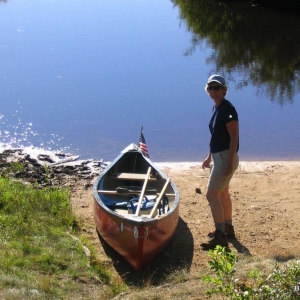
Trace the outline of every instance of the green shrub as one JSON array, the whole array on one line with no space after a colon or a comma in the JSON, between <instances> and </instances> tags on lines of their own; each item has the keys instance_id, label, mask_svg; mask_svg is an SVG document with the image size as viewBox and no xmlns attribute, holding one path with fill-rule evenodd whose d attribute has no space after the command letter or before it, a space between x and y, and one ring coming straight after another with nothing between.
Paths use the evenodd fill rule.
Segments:
<instances>
[{"instance_id":1,"label":"green shrub","mask_svg":"<svg viewBox=\"0 0 300 300\"><path fill-rule=\"evenodd\" d=\"M212 288L206 291L207 295L219 294L228 298L242 300L247 299L251 300L266 299L295 300L300 298L300 261L292 261L282 266L276 263L274 270L267 276L257 269L251 270L248 275L248 279L244 277L242 281L235 277L236 273L236 265L238 258L234 252L228 251L223 247L217 246L215 250L210 250L209 253L210 258L209 265L214 274L202 276L201 279L212 284Z\"/></svg>"}]
</instances>

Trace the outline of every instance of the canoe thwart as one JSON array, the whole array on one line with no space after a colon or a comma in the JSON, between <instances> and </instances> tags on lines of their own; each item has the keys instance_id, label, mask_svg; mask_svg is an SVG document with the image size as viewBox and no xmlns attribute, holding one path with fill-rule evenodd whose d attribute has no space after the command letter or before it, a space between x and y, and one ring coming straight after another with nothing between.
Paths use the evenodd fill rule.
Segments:
<instances>
[{"instance_id":1,"label":"canoe thwart","mask_svg":"<svg viewBox=\"0 0 300 300\"><path fill-rule=\"evenodd\" d=\"M112 176L114 178L122 180L122 179L129 180L145 180L147 175L148 174L134 173L113 173ZM152 175L150 175L147 181L156 180L156 179L157 178Z\"/></svg>"},{"instance_id":2,"label":"canoe thwart","mask_svg":"<svg viewBox=\"0 0 300 300\"><path fill-rule=\"evenodd\" d=\"M130 190L126 191L123 187L121 189L117 188L114 192L114 190L100 190L99 188L98 193L101 194L108 194L112 195L123 194L137 194L141 192L142 191ZM146 196L152 195L156 195L158 196L161 194L157 192L157 190L148 188L150 189L146 189ZM165 193L165 196L170 197L175 196L175 194L173 193Z\"/></svg>"},{"instance_id":3,"label":"canoe thwart","mask_svg":"<svg viewBox=\"0 0 300 300\"><path fill-rule=\"evenodd\" d=\"M117 193L124 194L140 194L142 190L142 187L136 186L121 186L116 188ZM146 188L146 193L149 195L155 195L157 194L157 190L153 188L149 187Z\"/></svg>"}]
</instances>

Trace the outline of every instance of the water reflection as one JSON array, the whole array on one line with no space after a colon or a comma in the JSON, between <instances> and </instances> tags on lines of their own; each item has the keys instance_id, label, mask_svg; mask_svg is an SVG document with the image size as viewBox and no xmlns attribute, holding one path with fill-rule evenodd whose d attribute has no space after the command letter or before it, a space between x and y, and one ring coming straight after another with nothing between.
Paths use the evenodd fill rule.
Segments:
<instances>
[{"instance_id":1,"label":"water reflection","mask_svg":"<svg viewBox=\"0 0 300 300\"><path fill-rule=\"evenodd\" d=\"M295 95L300 91L300 43L300 21L299 16L256 7L252 7L246 3L227 3L211 1L203 0L171 0L180 10L180 18L185 21L189 30L194 34L191 47L185 55L190 55L205 41L207 45L213 49L212 55L207 58L207 63L214 65L215 70L222 73L229 79L234 72L239 74L243 79L236 88L240 88L251 84L256 87L259 94L263 93L265 97L282 105L286 102L292 103Z\"/></svg>"}]
</instances>

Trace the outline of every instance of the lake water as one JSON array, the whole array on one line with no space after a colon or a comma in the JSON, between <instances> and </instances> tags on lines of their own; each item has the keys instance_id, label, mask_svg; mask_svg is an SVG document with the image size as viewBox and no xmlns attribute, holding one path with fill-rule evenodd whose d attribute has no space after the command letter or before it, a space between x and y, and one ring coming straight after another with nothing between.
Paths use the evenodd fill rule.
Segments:
<instances>
[{"instance_id":1,"label":"lake water","mask_svg":"<svg viewBox=\"0 0 300 300\"><path fill-rule=\"evenodd\" d=\"M183 1L156 0L124 1L87 0L9 0L0 2L0 145L44 147L48 149L61 149L89 158L112 160L130 143L137 143L142 125L150 156L153 161L202 161L208 152L209 136L208 124L213 103L204 90L205 81L210 74L220 72L228 79L229 92L227 97L235 106L238 111L240 120L240 160L296 160L300 158L300 127L299 123L300 107L299 69L300 63L299 47L298 18L267 11L259 12L261 19L257 17L253 29L246 16L247 26L240 33L236 28L243 28L243 24L238 24L233 31L228 20L219 28L214 20L216 11L207 12L203 1L191 1L185 6ZM280 30L271 26L257 23L268 21L273 18L280 21ZM286 18L298 25L282 27ZM193 5L204 6L197 16ZM238 10L237 17L246 10L242 6L231 10Z\"/></svg>"}]
</instances>

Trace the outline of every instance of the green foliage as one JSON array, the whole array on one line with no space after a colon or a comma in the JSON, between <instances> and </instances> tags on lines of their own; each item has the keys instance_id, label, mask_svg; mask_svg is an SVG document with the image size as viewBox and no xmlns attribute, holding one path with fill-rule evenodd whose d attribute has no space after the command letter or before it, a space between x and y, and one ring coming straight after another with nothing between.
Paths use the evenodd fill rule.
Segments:
<instances>
[{"instance_id":1,"label":"green foliage","mask_svg":"<svg viewBox=\"0 0 300 300\"><path fill-rule=\"evenodd\" d=\"M237 260L237 256L232 252L227 252L225 247L217 246L215 250L209 250L209 256L213 259L209 263L211 270L216 274L215 276L207 275L202 277L203 280L214 284L217 287L213 287L210 291L209 289L206 294L210 296L215 293L219 293L225 296L229 297L234 294L235 294L234 290L235 286L234 278L235 270L235 264Z\"/></svg>"},{"instance_id":2,"label":"green foliage","mask_svg":"<svg viewBox=\"0 0 300 300\"><path fill-rule=\"evenodd\" d=\"M0 172L1 176L8 177L9 177L12 175L16 176L14 175L21 173L22 173L25 171L25 167L22 163L12 161L14 162L12 162L4 167L0 169ZM0 159L9 154L1 153L0 155Z\"/></svg>"},{"instance_id":3,"label":"green foliage","mask_svg":"<svg viewBox=\"0 0 300 300\"><path fill-rule=\"evenodd\" d=\"M1 263L0 276L0 299L6 291L6 299L15 299L19 298L34 299L63 299L65 294L74 293L80 289L85 289L80 279L84 278L83 282L89 281L94 282L95 278L109 286L112 291L116 290L110 274L104 266L95 260L93 252L91 260L85 253L81 239L73 237L78 233L79 226L70 207L70 194L68 190L56 188L46 188L42 189L37 187L20 183L0 176L0 259ZM12 290L20 296L11 296Z\"/></svg>"},{"instance_id":4,"label":"green foliage","mask_svg":"<svg viewBox=\"0 0 300 300\"><path fill-rule=\"evenodd\" d=\"M238 258L234 252L230 251L226 251L226 249L218 245L215 250L210 250L209 253L210 258L209 265L214 274L215 275L207 275L200 277L203 281L211 283L214 286L205 293L209 296L215 294L219 294L230 299L242 300L246 299L248 300L269 299L292 300L300 299L300 261L292 261L280 268L280 267L277 263L272 273L267 276L263 274L257 269L251 270L249 273L247 278L242 281L235 277L236 273L236 265Z\"/></svg>"},{"instance_id":5,"label":"green foliage","mask_svg":"<svg viewBox=\"0 0 300 300\"><path fill-rule=\"evenodd\" d=\"M11 168L14 173L21 172L23 172L25 169L24 165L20 164L22 163L16 162L11 162Z\"/></svg>"}]
</instances>

